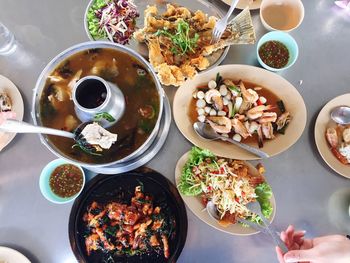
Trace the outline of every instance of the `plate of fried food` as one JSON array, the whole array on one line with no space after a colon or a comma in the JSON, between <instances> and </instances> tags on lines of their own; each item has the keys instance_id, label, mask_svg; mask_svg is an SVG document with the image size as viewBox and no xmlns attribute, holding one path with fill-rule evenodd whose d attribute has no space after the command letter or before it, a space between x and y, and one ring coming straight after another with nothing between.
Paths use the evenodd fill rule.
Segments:
<instances>
[{"instance_id":1,"label":"plate of fried food","mask_svg":"<svg viewBox=\"0 0 350 263\"><path fill-rule=\"evenodd\" d=\"M337 173L345 177L350 178L350 125L343 125L337 124L332 120L330 115L333 109L339 106L350 106L350 94L344 94L333 99L326 104L320 112L316 121L314 135L315 133L315 140L319 153L327 164Z\"/></svg>"},{"instance_id":2,"label":"plate of fried food","mask_svg":"<svg viewBox=\"0 0 350 263\"><path fill-rule=\"evenodd\" d=\"M113 176L100 174L93 178L75 202L71 211L69 225L69 236L72 249L79 262L176 262L185 244L187 233L187 218L185 206L176 188L170 181L160 174L148 168L141 168L130 172Z\"/></svg>"},{"instance_id":3,"label":"plate of fried food","mask_svg":"<svg viewBox=\"0 0 350 263\"><path fill-rule=\"evenodd\" d=\"M249 211L246 205L251 202L257 201L260 203L262 214L272 222L276 211L276 203L270 186L264 177L265 169L260 163L255 167L248 162L220 157L205 149L201 149L193 146L192 150L183 155L179 160L176 166L175 173L175 180L181 196L186 204L197 217L207 224L221 231L234 235L251 235L259 232L238 222L240 218L260 224L262 220L256 215ZM206 204L210 201L215 204L220 221L216 221L210 216L206 210Z\"/></svg>"},{"instance_id":4,"label":"plate of fried food","mask_svg":"<svg viewBox=\"0 0 350 263\"><path fill-rule=\"evenodd\" d=\"M214 67L220 64L226 56L230 45L239 44L255 44L255 33L250 14L249 9L244 10L229 23L221 39L216 43L212 43L212 32L218 19L223 15L214 5L202 0L196 0L192 1L180 0L175 3L156 0L112 0L108 1L100 0L92 0L87 8L85 16L85 28L90 40L106 39L121 44L129 45L143 55L148 58L163 85L180 86L187 79L192 79L200 72ZM124 14L121 19L120 13Z\"/></svg>"},{"instance_id":5,"label":"plate of fried food","mask_svg":"<svg viewBox=\"0 0 350 263\"><path fill-rule=\"evenodd\" d=\"M260 7L262 0L240 0L237 5L236 8L239 9L243 9L247 7L248 6L250 10L255 10L260 9ZM231 5L232 1L233 0L221 0L228 5Z\"/></svg>"},{"instance_id":6,"label":"plate of fried food","mask_svg":"<svg viewBox=\"0 0 350 263\"><path fill-rule=\"evenodd\" d=\"M23 120L24 108L22 97L19 91L13 82L4 76L0 75L0 112L12 111L16 113L16 120ZM7 133L0 131L0 151L10 143L14 138L16 134L12 133Z\"/></svg>"},{"instance_id":7,"label":"plate of fried food","mask_svg":"<svg viewBox=\"0 0 350 263\"><path fill-rule=\"evenodd\" d=\"M199 75L196 79L188 81L178 89L174 97L173 108L174 119L177 126L184 136L196 146L210 150L216 155L228 158L244 160L252 160L258 157L230 143L223 141L212 141L203 139L195 132L193 125L197 122L209 124L217 134L254 147L259 148L270 156L276 155L288 149L299 139L305 128L307 116L305 104L300 94L288 81L276 74L257 67L245 65L224 65Z\"/></svg>"}]
</instances>

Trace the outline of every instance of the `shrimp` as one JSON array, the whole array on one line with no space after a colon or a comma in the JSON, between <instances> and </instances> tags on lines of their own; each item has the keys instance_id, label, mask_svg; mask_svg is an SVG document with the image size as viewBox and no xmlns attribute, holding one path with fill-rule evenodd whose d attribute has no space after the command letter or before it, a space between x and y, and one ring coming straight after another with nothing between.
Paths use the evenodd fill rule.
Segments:
<instances>
[{"instance_id":1,"label":"shrimp","mask_svg":"<svg viewBox=\"0 0 350 263\"><path fill-rule=\"evenodd\" d=\"M274 139L275 137L273 133L273 128L271 122L266 122L268 123L262 123L261 128L262 126L262 132L266 139Z\"/></svg>"},{"instance_id":2,"label":"shrimp","mask_svg":"<svg viewBox=\"0 0 350 263\"><path fill-rule=\"evenodd\" d=\"M242 94L243 99L245 102L252 103L252 104L256 102L259 98L259 96L257 92L252 89L246 89L243 82L241 81L240 80L239 84Z\"/></svg>"},{"instance_id":3,"label":"shrimp","mask_svg":"<svg viewBox=\"0 0 350 263\"><path fill-rule=\"evenodd\" d=\"M208 122L210 125L216 132L221 133L229 133L231 130L232 126L231 121L229 118L221 116L219 117L213 116L211 116L207 118Z\"/></svg>"},{"instance_id":4,"label":"shrimp","mask_svg":"<svg viewBox=\"0 0 350 263\"><path fill-rule=\"evenodd\" d=\"M347 143L350 143L350 128L346 128L346 130L345 128L342 134L343 136L343 140Z\"/></svg>"},{"instance_id":5,"label":"shrimp","mask_svg":"<svg viewBox=\"0 0 350 263\"><path fill-rule=\"evenodd\" d=\"M272 122L276 122L277 118L277 113L273 112L264 112L261 117L260 117L258 121L260 124Z\"/></svg>"},{"instance_id":6,"label":"shrimp","mask_svg":"<svg viewBox=\"0 0 350 263\"><path fill-rule=\"evenodd\" d=\"M290 122L291 118L290 114L289 112L285 112L280 116L279 116L276 122L277 126L277 130L281 130L284 127Z\"/></svg>"},{"instance_id":7,"label":"shrimp","mask_svg":"<svg viewBox=\"0 0 350 263\"><path fill-rule=\"evenodd\" d=\"M245 139L250 136L251 136L251 135L243 123L237 119L234 119L230 122L232 122L232 125L234 129L235 133L237 133L239 134Z\"/></svg>"},{"instance_id":8,"label":"shrimp","mask_svg":"<svg viewBox=\"0 0 350 263\"><path fill-rule=\"evenodd\" d=\"M263 115L264 111L273 109L275 107L271 105L260 105L255 107L254 107L247 111L247 114L246 114L249 119L254 120L259 118Z\"/></svg>"}]
</instances>

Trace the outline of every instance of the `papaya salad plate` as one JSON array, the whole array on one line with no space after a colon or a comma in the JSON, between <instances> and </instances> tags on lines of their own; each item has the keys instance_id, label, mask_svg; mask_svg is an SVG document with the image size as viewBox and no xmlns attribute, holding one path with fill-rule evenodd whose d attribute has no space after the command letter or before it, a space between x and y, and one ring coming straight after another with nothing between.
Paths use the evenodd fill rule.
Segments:
<instances>
[{"instance_id":1,"label":"papaya salad plate","mask_svg":"<svg viewBox=\"0 0 350 263\"><path fill-rule=\"evenodd\" d=\"M350 179L350 125L338 125L332 120L330 115L333 109L340 106L346 106L350 107L350 94L344 94L333 99L326 104L320 112L317 118L314 132L316 145L320 154L329 167L339 174Z\"/></svg>"},{"instance_id":2,"label":"papaya salad plate","mask_svg":"<svg viewBox=\"0 0 350 263\"><path fill-rule=\"evenodd\" d=\"M189 1L185 0L171 1L149 0L92 0L86 9L85 18L85 28L90 40L106 40L129 46L144 56L149 58L149 62L157 73L161 83L167 86L180 86L187 79L192 79L200 72L214 67L220 64L227 54L230 45L239 44L255 44L255 33L249 9L243 11L229 22L225 31L218 43L212 43L212 32L218 19L222 16L221 12L214 6L206 1L200 0Z\"/></svg>"},{"instance_id":3,"label":"papaya salad plate","mask_svg":"<svg viewBox=\"0 0 350 263\"><path fill-rule=\"evenodd\" d=\"M201 220L212 227L232 235L251 235L260 232L247 226L238 223L239 218L248 220L258 224L262 220L256 215L251 213L245 206L252 201L259 201L264 216L272 222L276 212L276 206L275 199L270 186L266 181L264 175L265 169L260 163L255 167L251 164L245 161L231 159L219 157L207 150L193 147L192 150L186 153L178 160L175 171L175 180L179 191L184 201L191 211ZM208 213L205 208L208 201L215 203L220 221L213 219Z\"/></svg>"},{"instance_id":4,"label":"papaya salad plate","mask_svg":"<svg viewBox=\"0 0 350 263\"><path fill-rule=\"evenodd\" d=\"M235 159L246 160L259 159L254 155L228 142L220 141L212 141L201 138L195 131L193 127L194 123L198 122L208 124L217 134L260 149L270 156L274 156L290 148L301 136L305 128L307 116L306 108L303 99L295 87L279 75L256 67L245 65L224 65L198 75L194 80L187 81L177 91L174 98L173 107L174 120L178 128L185 137L196 146L207 149L219 156Z\"/></svg>"}]
</instances>

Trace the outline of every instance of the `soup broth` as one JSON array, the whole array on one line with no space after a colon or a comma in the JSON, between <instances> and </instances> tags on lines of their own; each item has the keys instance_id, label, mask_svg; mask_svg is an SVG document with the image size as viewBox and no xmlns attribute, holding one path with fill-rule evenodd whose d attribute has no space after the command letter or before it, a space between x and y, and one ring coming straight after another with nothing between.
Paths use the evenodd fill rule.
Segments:
<instances>
[{"instance_id":1,"label":"soup broth","mask_svg":"<svg viewBox=\"0 0 350 263\"><path fill-rule=\"evenodd\" d=\"M64 154L80 162L97 164L113 162L121 159L129 155L139 148L148 138L156 125L159 113L159 95L153 78L143 66L136 59L125 53L111 49L105 48L84 51L77 53L66 60L57 67L48 78L40 99L40 115L43 126L58 129L69 131L74 131L81 122L76 115L72 98L72 90L75 83L79 79L88 75L95 75L117 85L124 95L126 104L124 114L118 122L107 129L111 132L118 134L118 140L111 148L102 152L100 156L92 155L84 152L79 148L74 146L74 141L70 139L56 136L48 136L49 141L60 151ZM86 103L87 108L95 106L88 100ZM144 114L143 108L152 112L152 114Z\"/></svg>"}]
</instances>

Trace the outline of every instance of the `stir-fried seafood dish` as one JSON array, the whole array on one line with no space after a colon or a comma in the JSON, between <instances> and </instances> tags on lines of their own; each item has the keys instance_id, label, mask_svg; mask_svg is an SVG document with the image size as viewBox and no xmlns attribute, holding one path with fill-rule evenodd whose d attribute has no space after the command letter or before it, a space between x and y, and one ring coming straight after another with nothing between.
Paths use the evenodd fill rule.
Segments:
<instances>
[{"instance_id":1,"label":"stir-fried seafood dish","mask_svg":"<svg viewBox=\"0 0 350 263\"><path fill-rule=\"evenodd\" d=\"M206 84L197 88L193 95L193 98L190 109L190 114L193 122L207 122L218 133L227 137L231 137L237 141L247 141L250 137L257 141L260 148L263 147L264 140L270 140L275 138L277 133L284 134L286 128L291 120L291 115L286 109L283 102L267 89L241 80L236 82L230 79L224 79L218 74L215 80L211 80Z\"/></svg>"},{"instance_id":2,"label":"stir-fried seafood dish","mask_svg":"<svg viewBox=\"0 0 350 263\"><path fill-rule=\"evenodd\" d=\"M193 78L199 70L204 70L210 66L208 56L221 49L233 44L255 44L255 34L248 8L243 11L230 22L220 40L216 43L212 43L212 32L218 19L217 17L207 15L200 10L193 12L184 7L168 4L167 9L164 13L160 14L156 6L148 6L145 12L145 16L144 27L135 32L134 36L137 41L142 43L144 42L148 45L150 62L158 74L161 84L179 86L188 78Z\"/></svg>"},{"instance_id":3,"label":"stir-fried seafood dish","mask_svg":"<svg viewBox=\"0 0 350 263\"><path fill-rule=\"evenodd\" d=\"M272 194L270 186L266 183L263 174L265 170L262 165L258 165L257 173L253 175L246 162L242 161L218 157L207 150L202 150L198 148L194 147L187 162L183 168L179 186L178 187L181 193L185 195L201 196L204 207L208 201L212 201L216 206L219 215L221 219L220 223L225 226L236 223L238 218L248 219L259 223L261 219L247 209L246 205L251 202L258 201L262 208L262 212L267 218L271 216L273 208L269 201Z\"/></svg>"},{"instance_id":4,"label":"stir-fried seafood dish","mask_svg":"<svg viewBox=\"0 0 350 263\"><path fill-rule=\"evenodd\" d=\"M341 163L346 164L350 164L350 125L338 125L335 127L331 127L327 128L326 133L326 138L329 145L333 154Z\"/></svg>"},{"instance_id":5,"label":"stir-fried seafood dish","mask_svg":"<svg viewBox=\"0 0 350 263\"><path fill-rule=\"evenodd\" d=\"M165 258L169 258L171 253L169 243L173 238L175 234L175 220L163 213L163 208L154 204L152 196L144 193L141 185L135 188L134 196L131 199L130 205L122 202L110 202L103 205L93 201L85 214L83 219L86 224L89 233L86 237L85 242L87 255L99 250L105 252L112 253L118 255L140 255L154 252L158 254L163 254Z\"/></svg>"}]
</instances>

